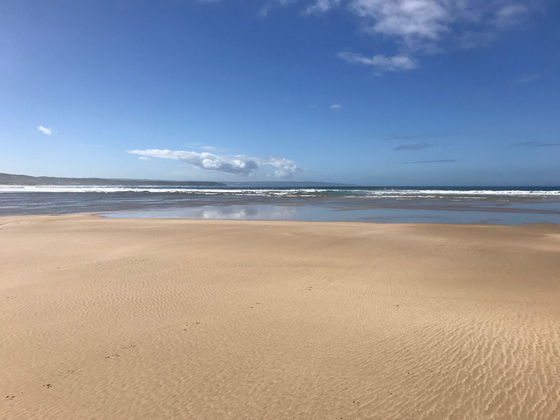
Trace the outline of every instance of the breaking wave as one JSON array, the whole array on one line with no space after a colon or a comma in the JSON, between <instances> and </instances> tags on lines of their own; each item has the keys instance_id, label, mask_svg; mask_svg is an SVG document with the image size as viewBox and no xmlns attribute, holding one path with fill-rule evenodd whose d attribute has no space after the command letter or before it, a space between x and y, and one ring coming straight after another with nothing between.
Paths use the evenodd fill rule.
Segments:
<instances>
[{"instance_id":1,"label":"breaking wave","mask_svg":"<svg viewBox=\"0 0 560 420\"><path fill-rule=\"evenodd\" d=\"M355 198L365 197L376 198L414 199L447 198L451 199L456 198L549 198L560 197L560 189L550 188L513 188L505 189L493 188L489 189L449 188L385 188L379 187L361 188L234 188L230 187L220 188L173 187L141 186L84 186L80 185L70 186L46 186L0 185L0 193L102 193L106 194L125 193L180 194L198 196L236 196L259 197L322 197Z\"/></svg>"}]
</instances>

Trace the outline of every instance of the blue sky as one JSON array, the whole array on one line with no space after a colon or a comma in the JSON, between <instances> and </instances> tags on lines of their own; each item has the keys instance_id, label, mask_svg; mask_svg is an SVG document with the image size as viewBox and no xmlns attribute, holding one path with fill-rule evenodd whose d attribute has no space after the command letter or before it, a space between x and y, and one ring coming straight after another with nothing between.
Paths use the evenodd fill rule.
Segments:
<instances>
[{"instance_id":1,"label":"blue sky","mask_svg":"<svg viewBox=\"0 0 560 420\"><path fill-rule=\"evenodd\" d=\"M0 172L61 176L88 176L199 180L311 180L383 185L560 185L560 5L557 1L463 0L118 0L2 0L0 8Z\"/></svg>"}]
</instances>

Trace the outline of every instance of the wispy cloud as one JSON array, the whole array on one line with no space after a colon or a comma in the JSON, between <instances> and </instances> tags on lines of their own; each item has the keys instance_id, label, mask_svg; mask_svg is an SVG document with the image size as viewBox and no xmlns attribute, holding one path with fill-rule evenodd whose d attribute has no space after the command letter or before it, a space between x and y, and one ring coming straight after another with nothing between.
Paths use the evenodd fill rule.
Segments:
<instances>
[{"instance_id":1,"label":"wispy cloud","mask_svg":"<svg viewBox=\"0 0 560 420\"><path fill-rule=\"evenodd\" d=\"M316 0L305 9L304 13L309 14L318 14L327 12L332 9L337 7L341 4L341 0Z\"/></svg>"},{"instance_id":2,"label":"wispy cloud","mask_svg":"<svg viewBox=\"0 0 560 420\"><path fill-rule=\"evenodd\" d=\"M515 146L524 147L533 147L537 148L544 147L560 147L560 143L555 143L536 141L528 141L526 142L516 143Z\"/></svg>"},{"instance_id":3,"label":"wispy cloud","mask_svg":"<svg viewBox=\"0 0 560 420\"><path fill-rule=\"evenodd\" d=\"M432 144L428 143L417 143L413 144L407 144L398 146L393 149L396 151L410 151L426 149L432 147Z\"/></svg>"},{"instance_id":4,"label":"wispy cloud","mask_svg":"<svg viewBox=\"0 0 560 420\"><path fill-rule=\"evenodd\" d=\"M338 111L342 109L342 105L340 104L331 104L329 108L334 111Z\"/></svg>"},{"instance_id":5,"label":"wispy cloud","mask_svg":"<svg viewBox=\"0 0 560 420\"><path fill-rule=\"evenodd\" d=\"M349 63L355 64L359 64L373 67L378 75L387 72L393 72L406 71L414 69L418 66L416 61L409 56L400 54L402 55L387 56L378 54L371 57L364 56L353 52L344 51L337 54L338 57Z\"/></svg>"},{"instance_id":6,"label":"wispy cloud","mask_svg":"<svg viewBox=\"0 0 560 420\"><path fill-rule=\"evenodd\" d=\"M459 2L432 0L351 0L349 6L352 11L363 19L364 29L370 33L375 33L398 38L399 42L410 43L428 40L433 41L439 39L442 34L448 30L453 13L454 4Z\"/></svg>"},{"instance_id":7,"label":"wispy cloud","mask_svg":"<svg viewBox=\"0 0 560 420\"><path fill-rule=\"evenodd\" d=\"M510 83L514 86L521 85L536 81L542 78L544 74L542 73L532 73L534 74L528 74Z\"/></svg>"},{"instance_id":8,"label":"wispy cloud","mask_svg":"<svg viewBox=\"0 0 560 420\"><path fill-rule=\"evenodd\" d=\"M521 2L516 2L514 5L512 1L511 4L505 4L499 8L496 12L494 19L494 25L500 28L510 27L518 24L522 22L529 11L529 8Z\"/></svg>"},{"instance_id":9,"label":"wispy cloud","mask_svg":"<svg viewBox=\"0 0 560 420\"><path fill-rule=\"evenodd\" d=\"M420 160L416 161L402 162L402 164L431 164L450 163L456 162L459 160L453 159L444 159L440 160Z\"/></svg>"},{"instance_id":10,"label":"wispy cloud","mask_svg":"<svg viewBox=\"0 0 560 420\"><path fill-rule=\"evenodd\" d=\"M427 136L423 134L410 134L412 135L404 134L392 134L387 137L389 140L404 141L427 138Z\"/></svg>"},{"instance_id":11,"label":"wispy cloud","mask_svg":"<svg viewBox=\"0 0 560 420\"><path fill-rule=\"evenodd\" d=\"M485 33L515 26L522 22L531 11L531 3L527 0L514 1L509 0L349 0L349 9L363 19L362 24L365 31L371 33L391 37L403 47L412 50L431 51L433 47L442 48L438 43L444 39L450 40L466 32L475 33Z\"/></svg>"},{"instance_id":12,"label":"wispy cloud","mask_svg":"<svg viewBox=\"0 0 560 420\"><path fill-rule=\"evenodd\" d=\"M348 62L374 66L379 73L397 71L411 70L418 67L417 55L439 53L456 48L476 48L486 45L493 40L502 32L520 25L536 10L542 8L542 0L368 0L268 0L259 14L264 17L275 7L301 5L301 12L308 15L317 15L329 12L337 7L349 12L357 18L357 24L363 33L394 41L397 52L393 54L375 54L371 56L345 51L338 56Z\"/></svg>"},{"instance_id":13,"label":"wispy cloud","mask_svg":"<svg viewBox=\"0 0 560 420\"><path fill-rule=\"evenodd\" d=\"M271 169L276 177L290 177L300 170L295 162L281 157L260 158L250 157L243 155L228 156L205 152L159 149L148 149L146 150L134 150L127 152L135 155L146 157L179 160L188 164L201 169L210 170L237 175L249 175L260 169Z\"/></svg>"},{"instance_id":14,"label":"wispy cloud","mask_svg":"<svg viewBox=\"0 0 560 420\"><path fill-rule=\"evenodd\" d=\"M526 22L535 11L543 10L547 2L543 0L263 0L264 4L257 15L265 19L273 9L281 7L297 7L300 13L314 16L324 14L336 9L344 10L354 16L357 24L362 33L394 43L394 53L382 53L366 54L349 51L340 52L338 56L349 63L360 64L373 67L377 74L412 70L419 67L419 56L440 53L455 49L470 49L483 47L495 40L501 33L519 26Z\"/></svg>"},{"instance_id":15,"label":"wispy cloud","mask_svg":"<svg viewBox=\"0 0 560 420\"><path fill-rule=\"evenodd\" d=\"M188 142L187 147L196 149L200 150L216 152L222 151L224 150L220 148L212 145L208 145L198 142L192 142L194 143L189 143Z\"/></svg>"},{"instance_id":16,"label":"wispy cloud","mask_svg":"<svg viewBox=\"0 0 560 420\"><path fill-rule=\"evenodd\" d=\"M37 128L38 131L46 135L50 136L54 134L55 132L55 130L51 128L46 127L41 125L40 124Z\"/></svg>"},{"instance_id":17,"label":"wispy cloud","mask_svg":"<svg viewBox=\"0 0 560 420\"><path fill-rule=\"evenodd\" d=\"M401 141L424 140L438 138L451 135L451 133L440 132L442 133L427 133L405 134L391 134L386 137L387 140Z\"/></svg>"},{"instance_id":18,"label":"wispy cloud","mask_svg":"<svg viewBox=\"0 0 560 420\"><path fill-rule=\"evenodd\" d=\"M411 55L440 53L449 48L476 48L488 44L502 31L521 24L531 12L530 1L490 0L349 0L348 6L360 19L360 23L364 32L394 40L401 54L411 58ZM417 65L405 69L410 70Z\"/></svg>"},{"instance_id":19,"label":"wispy cloud","mask_svg":"<svg viewBox=\"0 0 560 420\"><path fill-rule=\"evenodd\" d=\"M258 17L262 18L266 18L273 9L277 7L281 7L291 5L297 2L299 0L267 0L264 5L260 9L258 13Z\"/></svg>"}]
</instances>

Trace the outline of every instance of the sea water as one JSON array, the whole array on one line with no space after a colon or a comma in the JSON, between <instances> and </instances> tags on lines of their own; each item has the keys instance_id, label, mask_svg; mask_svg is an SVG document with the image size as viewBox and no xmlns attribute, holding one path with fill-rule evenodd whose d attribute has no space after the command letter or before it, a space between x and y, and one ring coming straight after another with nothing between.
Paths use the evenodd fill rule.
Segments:
<instances>
[{"instance_id":1,"label":"sea water","mask_svg":"<svg viewBox=\"0 0 560 420\"><path fill-rule=\"evenodd\" d=\"M294 187L268 188L247 186L202 188L174 186L170 187L144 186L11 186L0 186L0 215L96 213L109 217L143 217L209 219L327 221L354 221L388 223L484 223L497 224L560 223L560 187L392 187Z\"/></svg>"}]
</instances>

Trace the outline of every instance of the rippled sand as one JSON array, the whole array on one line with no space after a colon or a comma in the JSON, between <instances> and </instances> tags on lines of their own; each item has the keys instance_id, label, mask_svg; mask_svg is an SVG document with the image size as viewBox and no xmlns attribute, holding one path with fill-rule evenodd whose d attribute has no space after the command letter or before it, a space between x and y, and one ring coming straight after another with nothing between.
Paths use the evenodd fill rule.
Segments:
<instances>
[{"instance_id":1,"label":"rippled sand","mask_svg":"<svg viewBox=\"0 0 560 420\"><path fill-rule=\"evenodd\" d=\"M560 230L559 226L389 225L338 223L254 222L163 220L108 220L93 216L0 217L0 418L5 419L132 419L184 418L189 419L560 419Z\"/></svg>"}]
</instances>

